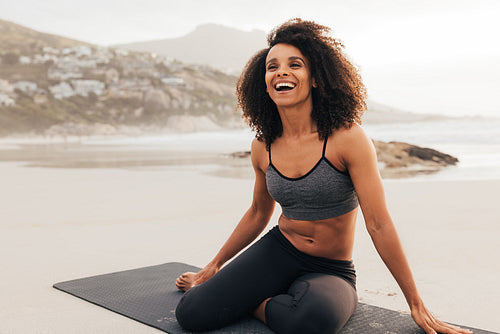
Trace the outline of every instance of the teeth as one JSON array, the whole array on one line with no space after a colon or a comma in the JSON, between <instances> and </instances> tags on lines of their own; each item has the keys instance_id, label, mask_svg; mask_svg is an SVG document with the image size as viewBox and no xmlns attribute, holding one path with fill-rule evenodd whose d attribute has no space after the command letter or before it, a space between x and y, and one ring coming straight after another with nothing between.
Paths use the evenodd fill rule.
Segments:
<instances>
[{"instance_id":1,"label":"teeth","mask_svg":"<svg viewBox=\"0 0 500 334\"><path fill-rule=\"evenodd\" d=\"M295 84L288 82L284 82L276 84L275 88L278 89L283 88L281 87L285 87L294 88L295 86Z\"/></svg>"}]
</instances>

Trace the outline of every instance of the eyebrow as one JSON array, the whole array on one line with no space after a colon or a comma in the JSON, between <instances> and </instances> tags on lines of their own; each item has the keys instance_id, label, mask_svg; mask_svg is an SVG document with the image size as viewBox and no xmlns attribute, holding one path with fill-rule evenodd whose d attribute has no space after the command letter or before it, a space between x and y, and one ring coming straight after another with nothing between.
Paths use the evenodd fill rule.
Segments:
<instances>
[{"instance_id":1,"label":"eyebrow","mask_svg":"<svg viewBox=\"0 0 500 334\"><path fill-rule=\"evenodd\" d=\"M289 60L298 60L303 61L301 62L305 64L305 61L300 57L296 56L292 56L287 59ZM266 62L266 64L267 66L270 62L277 61L277 58L274 58L270 59L270 60Z\"/></svg>"}]
</instances>

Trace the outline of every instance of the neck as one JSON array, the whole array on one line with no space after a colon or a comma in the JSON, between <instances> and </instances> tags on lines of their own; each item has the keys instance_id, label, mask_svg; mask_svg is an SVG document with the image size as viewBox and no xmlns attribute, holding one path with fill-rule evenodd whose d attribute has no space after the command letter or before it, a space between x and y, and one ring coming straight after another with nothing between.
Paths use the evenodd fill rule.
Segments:
<instances>
[{"instance_id":1,"label":"neck","mask_svg":"<svg viewBox=\"0 0 500 334\"><path fill-rule=\"evenodd\" d=\"M312 103L309 103L308 105L288 107L278 107L278 111L282 122L283 128L283 137L300 137L304 135L309 135L313 133L317 132L317 127L315 123L311 118L312 108Z\"/></svg>"}]
</instances>

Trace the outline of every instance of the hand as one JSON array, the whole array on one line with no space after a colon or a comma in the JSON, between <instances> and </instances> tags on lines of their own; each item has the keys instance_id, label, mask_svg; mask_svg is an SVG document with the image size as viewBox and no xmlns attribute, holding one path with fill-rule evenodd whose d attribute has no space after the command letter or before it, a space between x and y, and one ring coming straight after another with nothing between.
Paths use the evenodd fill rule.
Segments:
<instances>
[{"instance_id":1,"label":"hand","mask_svg":"<svg viewBox=\"0 0 500 334\"><path fill-rule=\"evenodd\" d=\"M219 267L210 263L197 273L194 278L193 285L197 285L202 283L204 282L213 276L219 271Z\"/></svg>"},{"instance_id":2,"label":"hand","mask_svg":"<svg viewBox=\"0 0 500 334\"><path fill-rule=\"evenodd\" d=\"M219 269L216 265L210 264L197 273L191 272L186 272L179 276L176 281L176 286L179 290L183 291L187 291L196 285L204 282L216 274Z\"/></svg>"},{"instance_id":3,"label":"hand","mask_svg":"<svg viewBox=\"0 0 500 334\"><path fill-rule=\"evenodd\" d=\"M411 311L411 314L415 322L428 334L444 333L449 334L468 334L473 333L469 330L465 329L452 325L443 322L435 318L433 314L425 307L422 303L420 306L413 307Z\"/></svg>"}]
</instances>

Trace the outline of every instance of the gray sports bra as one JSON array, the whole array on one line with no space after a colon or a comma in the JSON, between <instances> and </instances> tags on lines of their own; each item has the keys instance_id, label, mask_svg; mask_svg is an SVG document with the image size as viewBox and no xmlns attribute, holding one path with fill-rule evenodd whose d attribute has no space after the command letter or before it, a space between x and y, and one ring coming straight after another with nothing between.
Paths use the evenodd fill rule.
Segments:
<instances>
[{"instance_id":1,"label":"gray sports bra","mask_svg":"<svg viewBox=\"0 0 500 334\"><path fill-rule=\"evenodd\" d=\"M274 200L280 204L282 208L283 215L291 219L302 220L321 220L339 216L355 209L358 205L358 200L357 195L350 177L348 173L339 171L325 156L327 137L324 142L322 157L311 170L301 177L295 178L286 177L272 164L271 155L271 149L269 146L269 165L266 171L266 179L268 191Z\"/></svg>"}]
</instances>

